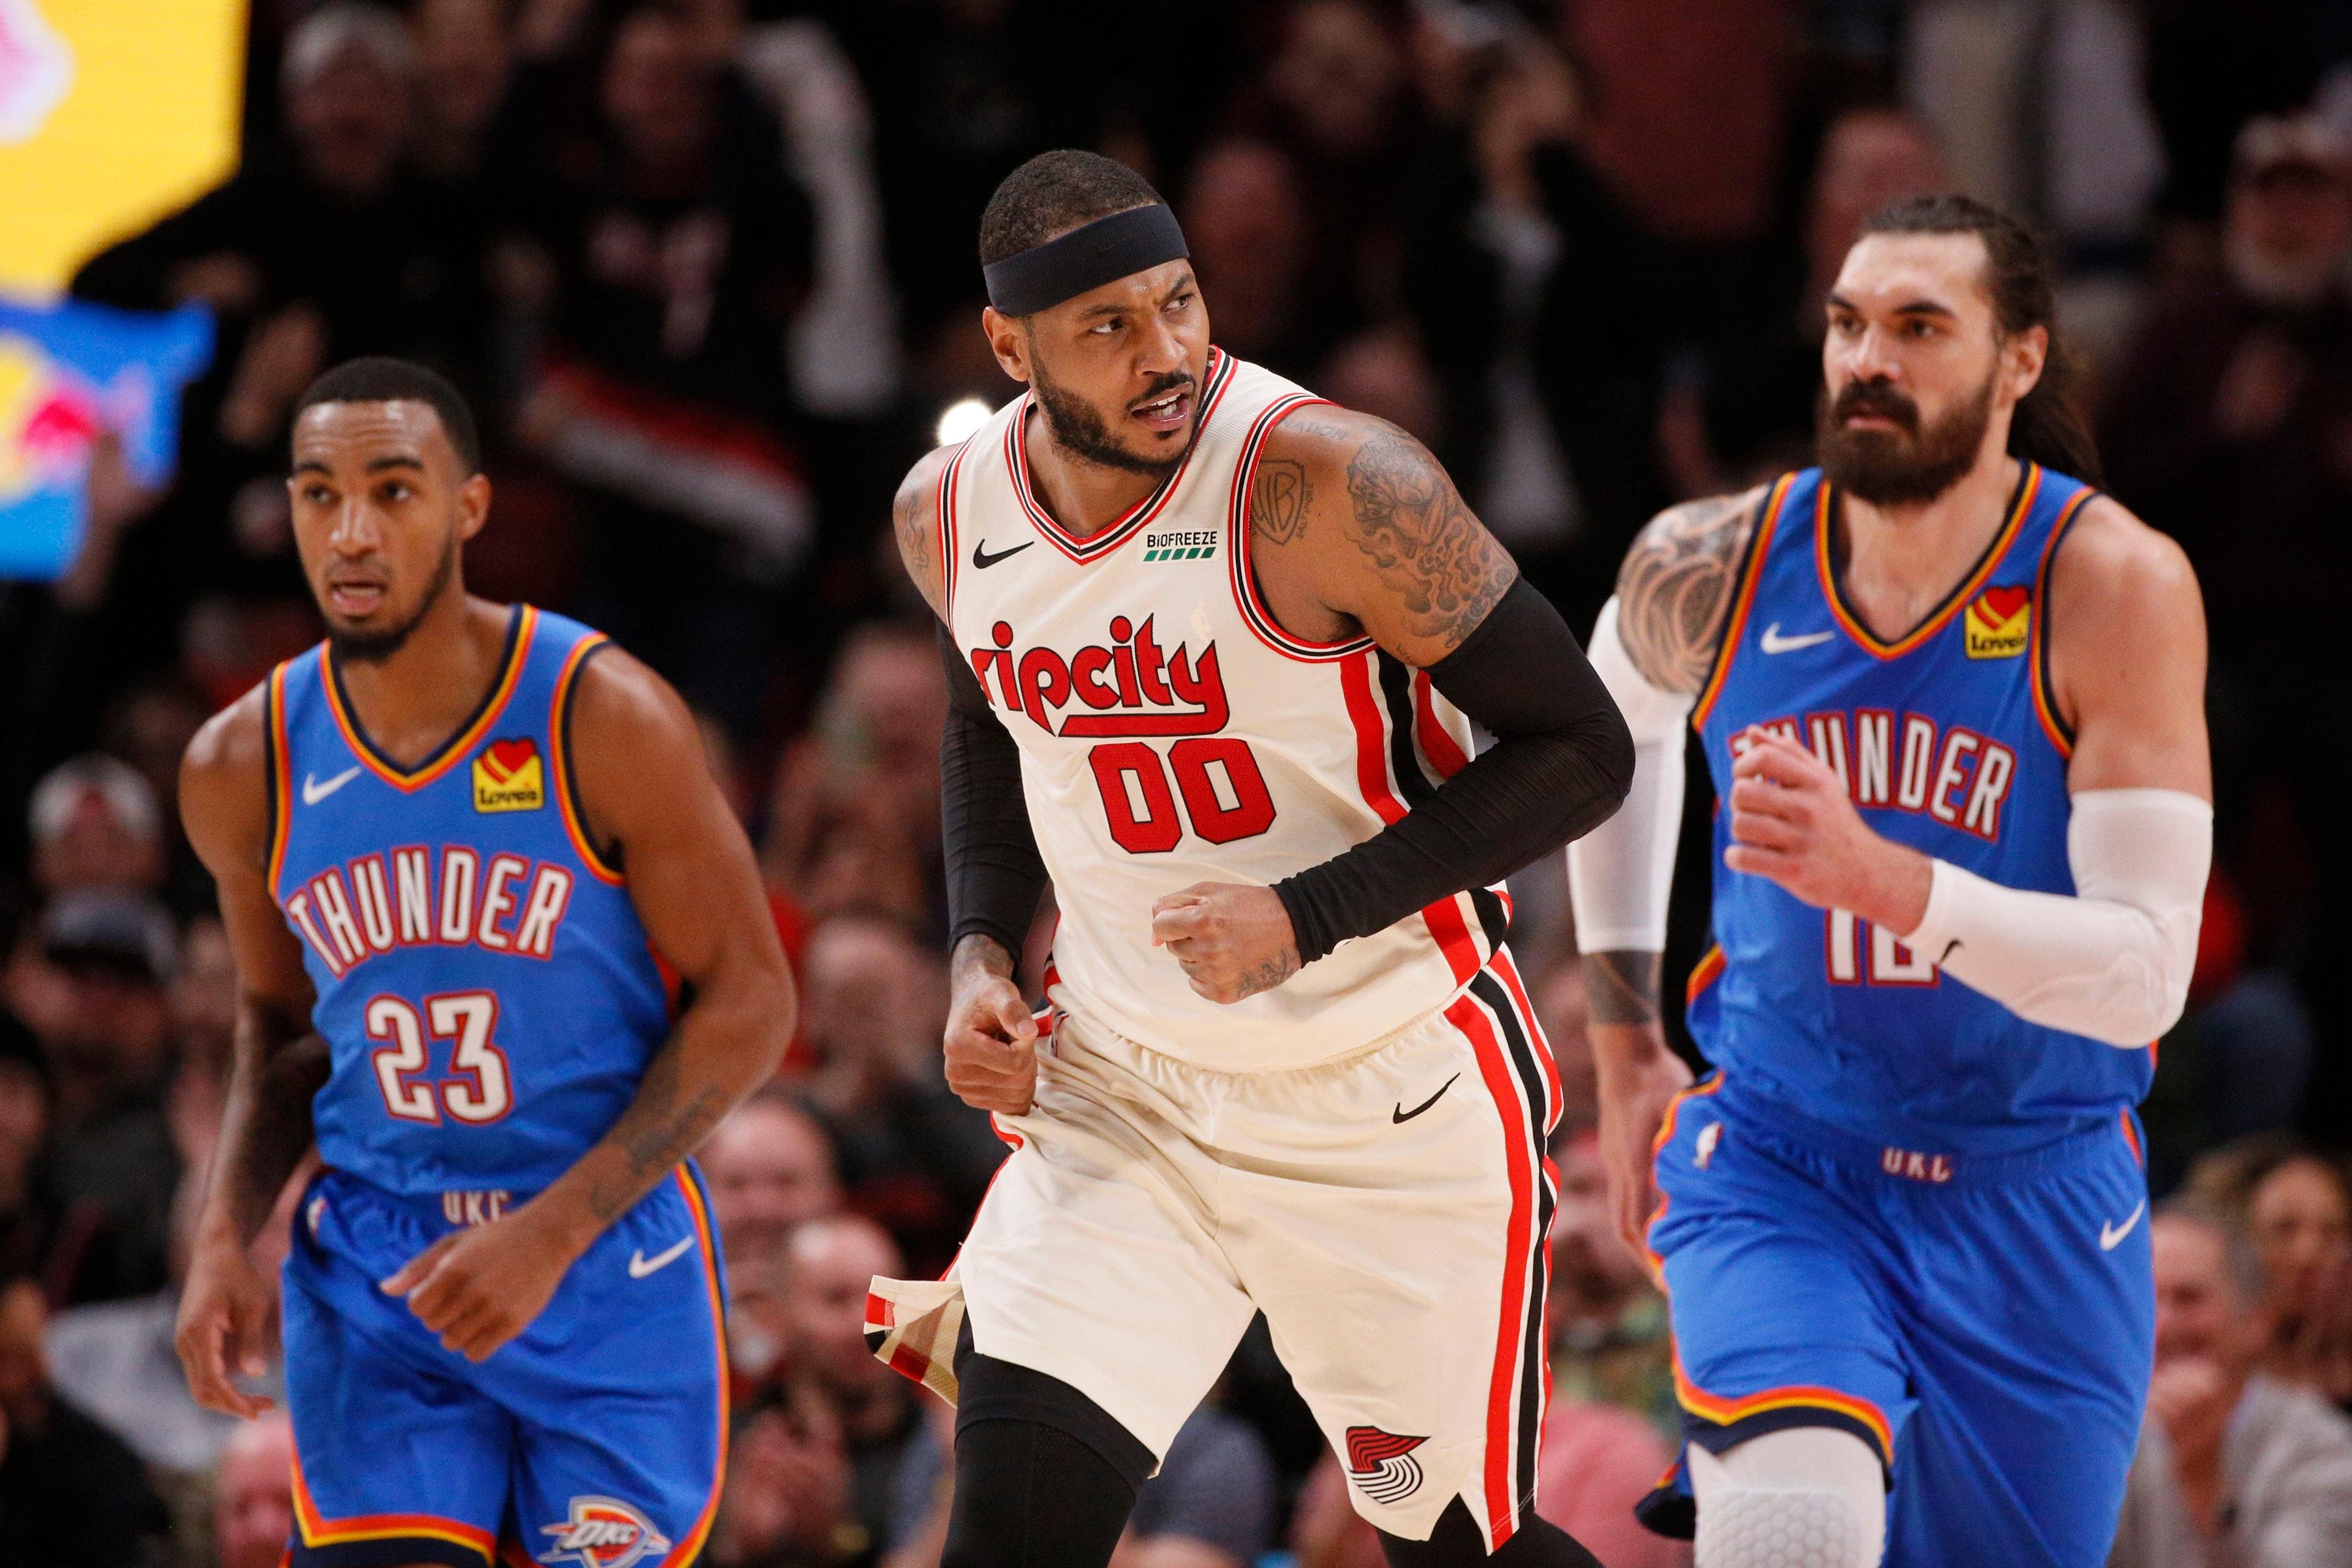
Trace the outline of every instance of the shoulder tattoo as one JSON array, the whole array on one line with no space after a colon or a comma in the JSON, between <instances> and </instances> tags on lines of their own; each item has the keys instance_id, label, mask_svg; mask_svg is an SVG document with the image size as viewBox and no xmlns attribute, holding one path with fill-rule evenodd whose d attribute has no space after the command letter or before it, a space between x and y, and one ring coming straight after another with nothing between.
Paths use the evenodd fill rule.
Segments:
<instances>
[{"instance_id":1,"label":"shoulder tattoo","mask_svg":"<svg viewBox=\"0 0 2352 1568\"><path fill-rule=\"evenodd\" d=\"M1724 631L1742 552L1753 531L1753 514L1762 490L1692 500L1662 512L1640 533L1622 566L1617 584L1619 636L1633 665L1646 679L1664 690L1695 693L1704 685Z\"/></svg>"},{"instance_id":2,"label":"shoulder tattoo","mask_svg":"<svg viewBox=\"0 0 2352 1568\"><path fill-rule=\"evenodd\" d=\"M924 500L932 486L920 481L929 464L921 464L904 479L893 499L892 521L900 554L909 572L919 580L934 566L934 529L929 519L925 516Z\"/></svg>"},{"instance_id":3,"label":"shoulder tattoo","mask_svg":"<svg viewBox=\"0 0 2352 1568\"><path fill-rule=\"evenodd\" d=\"M1256 540L1278 545L1297 538L1305 530L1313 492L1304 463L1295 459L1269 458L1260 460L1250 489L1250 527Z\"/></svg>"},{"instance_id":4,"label":"shoulder tattoo","mask_svg":"<svg viewBox=\"0 0 2352 1568\"><path fill-rule=\"evenodd\" d=\"M1511 558L1469 511L1444 468L1421 443L1394 426L1381 424L1358 444L1346 472L1358 547L1370 558L1381 579L1401 596L1420 633L1450 647L1460 644L1501 598L1517 574Z\"/></svg>"}]
</instances>

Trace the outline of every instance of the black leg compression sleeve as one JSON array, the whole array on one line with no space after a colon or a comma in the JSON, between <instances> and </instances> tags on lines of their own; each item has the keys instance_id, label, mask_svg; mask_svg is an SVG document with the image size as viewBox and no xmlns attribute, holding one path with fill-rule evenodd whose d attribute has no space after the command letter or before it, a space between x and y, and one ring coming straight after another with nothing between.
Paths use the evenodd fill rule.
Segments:
<instances>
[{"instance_id":1,"label":"black leg compression sleeve","mask_svg":"<svg viewBox=\"0 0 2352 1568\"><path fill-rule=\"evenodd\" d=\"M1429 1541L1412 1542L1381 1532L1381 1539L1390 1568L1477 1568L1490 1563L1495 1568L1601 1568L1598 1559L1569 1535L1549 1522L1529 1516L1499 1551L1488 1556L1476 1522L1463 1501L1457 1497L1440 1518Z\"/></svg>"},{"instance_id":2,"label":"black leg compression sleeve","mask_svg":"<svg viewBox=\"0 0 2352 1568\"><path fill-rule=\"evenodd\" d=\"M941 1568L1104 1568L1116 1547L1141 1483L1154 1467L1151 1452L1100 1407L1070 1385L1035 1371L967 1351L958 1358L959 1391L953 1504Z\"/></svg>"}]
</instances>

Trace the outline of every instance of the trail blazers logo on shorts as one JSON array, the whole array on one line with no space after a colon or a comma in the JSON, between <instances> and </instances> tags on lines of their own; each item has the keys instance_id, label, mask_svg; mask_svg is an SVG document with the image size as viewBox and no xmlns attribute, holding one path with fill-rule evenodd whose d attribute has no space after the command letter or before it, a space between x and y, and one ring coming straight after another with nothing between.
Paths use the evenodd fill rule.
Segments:
<instances>
[{"instance_id":1,"label":"trail blazers logo on shorts","mask_svg":"<svg viewBox=\"0 0 2352 1568\"><path fill-rule=\"evenodd\" d=\"M1971 601L1963 618L1966 657L1972 659L2007 658L2022 655L2028 644L2032 610L2030 586L2021 584L1990 586Z\"/></svg>"},{"instance_id":2,"label":"trail blazers logo on shorts","mask_svg":"<svg viewBox=\"0 0 2352 1568\"><path fill-rule=\"evenodd\" d=\"M545 796L541 759L535 741L526 737L494 741L475 758L472 766L474 809L482 813L534 810L543 806Z\"/></svg>"},{"instance_id":3,"label":"trail blazers logo on shorts","mask_svg":"<svg viewBox=\"0 0 2352 1568\"><path fill-rule=\"evenodd\" d=\"M1347 1433L1348 1463L1351 1478L1368 1500L1383 1504L1398 1502L1419 1489L1423 1479L1419 1464L1410 1456L1428 1438L1391 1434L1373 1426L1350 1426Z\"/></svg>"},{"instance_id":4,"label":"trail blazers logo on shorts","mask_svg":"<svg viewBox=\"0 0 2352 1568\"><path fill-rule=\"evenodd\" d=\"M545 1564L572 1563L577 1568L629 1568L646 1558L667 1551L670 1544L638 1510L612 1498L572 1497L566 1521L541 1527L541 1533L559 1538L537 1560Z\"/></svg>"}]
</instances>

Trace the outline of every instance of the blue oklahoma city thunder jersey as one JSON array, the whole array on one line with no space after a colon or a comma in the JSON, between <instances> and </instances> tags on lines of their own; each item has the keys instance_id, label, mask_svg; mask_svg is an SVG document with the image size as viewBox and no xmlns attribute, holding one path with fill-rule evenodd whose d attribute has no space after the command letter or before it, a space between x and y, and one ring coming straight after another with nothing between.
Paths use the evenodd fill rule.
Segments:
<instances>
[{"instance_id":1,"label":"blue oklahoma city thunder jersey","mask_svg":"<svg viewBox=\"0 0 2352 1568\"><path fill-rule=\"evenodd\" d=\"M669 1026L666 985L622 879L588 845L572 791L565 733L568 703L581 664L605 639L578 624L517 605L499 676L478 713L419 767L404 770L376 751L360 728L325 644L277 668L268 688L275 824L270 885L317 988L314 1025L331 1047L332 1074L313 1102L316 1140L324 1163L392 1192L503 1189L519 1196L548 1185L617 1121Z\"/></svg>"},{"instance_id":2,"label":"blue oklahoma city thunder jersey","mask_svg":"<svg viewBox=\"0 0 2352 1568\"><path fill-rule=\"evenodd\" d=\"M2071 896L2066 767L2071 743L2048 686L2046 589L2053 549L2093 491L2080 481L2026 464L2002 529L1953 595L1908 636L1882 643L1843 602L1831 559L1835 496L1817 468L1786 477L1773 488L1742 569L1722 651L1694 713L1720 801L1751 724L1804 743L1844 781L1866 824L1884 836L2006 886ZM2151 1080L2152 1050L2125 1049L2025 1021L1851 912L1812 909L1766 879L1727 868L1728 813L1717 806L1712 924L1717 943L1691 980L1690 1026L1729 1085L1859 1132L1908 1135L1910 1148L1983 1154L2027 1146L2137 1104Z\"/></svg>"}]
</instances>

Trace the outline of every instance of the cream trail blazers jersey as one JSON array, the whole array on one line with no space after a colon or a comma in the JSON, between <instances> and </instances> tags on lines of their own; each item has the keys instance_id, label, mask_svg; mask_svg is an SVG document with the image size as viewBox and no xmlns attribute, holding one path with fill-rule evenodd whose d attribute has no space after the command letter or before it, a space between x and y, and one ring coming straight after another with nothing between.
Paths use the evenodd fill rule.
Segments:
<instances>
[{"instance_id":1,"label":"cream trail blazers jersey","mask_svg":"<svg viewBox=\"0 0 2352 1568\"><path fill-rule=\"evenodd\" d=\"M1440 901L1370 937L1346 942L1276 989L1227 1006L1197 996L1172 956L1150 944L1150 909L1159 897L1202 880L1265 885L1343 852L1403 815L1465 763L1473 747L1468 721L1414 671L1362 637L1329 644L1303 641L1278 627L1258 596L1250 562L1247 500L1260 448L1277 422L1318 400L1276 374L1211 350L1196 442L1180 468L1114 526L1081 540L1047 515L1030 480L1023 436L1034 399L1024 395L972 435L942 472L937 500L949 627L1020 750L1028 813L1062 912L1046 978L1049 999L1168 1056L1220 1071L1280 1070L1343 1057L1448 1004L1502 942L1507 906L1499 889L1480 888Z\"/></svg>"}]
</instances>

